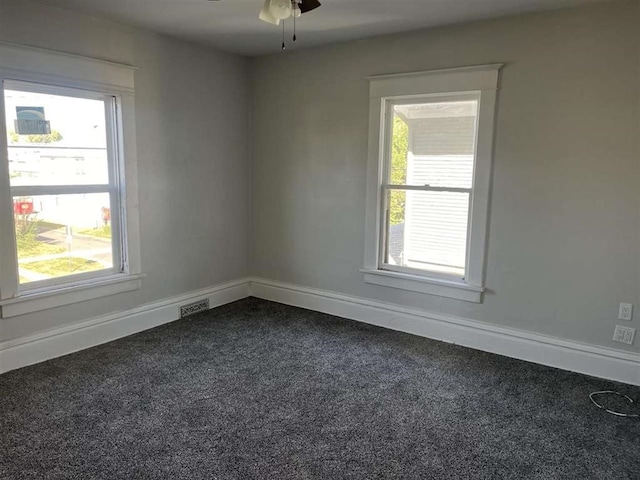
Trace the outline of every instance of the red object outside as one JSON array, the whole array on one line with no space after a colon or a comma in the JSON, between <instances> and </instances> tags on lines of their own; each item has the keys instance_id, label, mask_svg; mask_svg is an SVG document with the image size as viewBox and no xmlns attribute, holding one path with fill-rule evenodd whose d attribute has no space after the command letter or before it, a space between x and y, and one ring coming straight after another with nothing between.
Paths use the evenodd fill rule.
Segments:
<instances>
[{"instance_id":1,"label":"red object outside","mask_svg":"<svg viewBox=\"0 0 640 480\"><path fill-rule=\"evenodd\" d=\"M33 213L34 209L33 201L18 201L14 202L14 214L20 214L24 215Z\"/></svg>"}]
</instances>

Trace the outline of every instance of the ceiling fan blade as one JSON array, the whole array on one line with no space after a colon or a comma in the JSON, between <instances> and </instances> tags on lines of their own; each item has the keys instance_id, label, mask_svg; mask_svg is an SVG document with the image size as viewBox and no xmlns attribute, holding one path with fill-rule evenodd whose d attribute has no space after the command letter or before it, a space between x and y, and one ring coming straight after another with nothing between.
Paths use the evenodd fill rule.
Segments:
<instances>
[{"instance_id":1,"label":"ceiling fan blade","mask_svg":"<svg viewBox=\"0 0 640 480\"><path fill-rule=\"evenodd\" d=\"M279 25L280 20L274 17L271 12L269 8L270 4L270 0L266 0L259 14L259 19L268 23L276 25Z\"/></svg>"},{"instance_id":2,"label":"ceiling fan blade","mask_svg":"<svg viewBox=\"0 0 640 480\"><path fill-rule=\"evenodd\" d=\"M300 0L299 5L301 12L301 13L305 13L309 11L313 10L321 6L321 3L317 0Z\"/></svg>"}]
</instances>

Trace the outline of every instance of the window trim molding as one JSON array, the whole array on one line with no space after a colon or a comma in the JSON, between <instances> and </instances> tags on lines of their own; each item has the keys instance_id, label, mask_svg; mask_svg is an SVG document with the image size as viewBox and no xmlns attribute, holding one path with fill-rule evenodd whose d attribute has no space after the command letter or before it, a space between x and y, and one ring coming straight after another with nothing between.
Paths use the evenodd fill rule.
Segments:
<instances>
[{"instance_id":1,"label":"window trim molding","mask_svg":"<svg viewBox=\"0 0 640 480\"><path fill-rule=\"evenodd\" d=\"M58 307L135 290L141 288L141 281L147 275L141 274L112 274L99 277L95 277L90 281L78 281L60 285L50 286L36 290L30 290L14 298L0 301L2 309L2 318L8 318Z\"/></svg>"},{"instance_id":2,"label":"window trim molding","mask_svg":"<svg viewBox=\"0 0 640 480\"><path fill-rule=\"evenodd\" d=\"M121 94L134 94L134 75L137 68L136 66L83 56L32 46L0 41L0 57L2 61L0 68L8 79L17 75L16 80L23 80L29 82L41 83L97 91L112 91Z\"/></svg>"},{"instance_id":3,"label":"window trim molding","mask_svg":"<svg viewBox=\"0 0 640 480\"><path fill-rule=\"evenodd\" d=\"M438 278L434 276L417 275L378 269L377 270L361 269L365 283L422 293L461 300L480 304L485 288L470 285L461 280Z\"/></svg>"},{"instance_id":4,"label":"window trim molding","mask_svg":"<svg viewBox=\"0 0 640 480\"><path fill-rule=\"evenodd\" d=\"M364 267L362 271L365 282L385 286L480 303L484 287L491 181L492 174L494 130L499 74L503 64L485 65L399 74L383 75L368 77L370 83L369 102L369 130L364 255ZM381 244L381 219L382 185L385 161L386 109L389 101L435 95L459 94L477 91L480 95L480 104L478 114L478 132L472 191L473 196L470 214L468 259L465 279L460 281L444 279L428 273L419 275L391 272L381 269L379 253ZM475 295L468 295L471 290Z\"/></svg>"},{"instance_id":5,"label":"window trim molding","mask_svg":"<svg viewBox=\"0 0 640 480\"><path fill-rule=\"evenodd\" d=\"M70 278L68 282L49 286L42 289L19 291L18 286L16 249L13 231L0 230L0 302L2 318L69 304L140 288L141 274L137 156L135 120L134 77L136 67L118 63L29 46L0 42L0 81L4 86L4 80L42 84L102 93L116 97L115 119L119 130L116 135L122 140L116 145L115 157L119 163L120 186L121 192L120 217L124 224L124 236L121 249L124 272L83 280ZM11 193L9 182L6 134L2 120L0 130L0 225L13 224ZM4 97L0 94L0 110L4 113Z\"/></svg>"}]
</instances>

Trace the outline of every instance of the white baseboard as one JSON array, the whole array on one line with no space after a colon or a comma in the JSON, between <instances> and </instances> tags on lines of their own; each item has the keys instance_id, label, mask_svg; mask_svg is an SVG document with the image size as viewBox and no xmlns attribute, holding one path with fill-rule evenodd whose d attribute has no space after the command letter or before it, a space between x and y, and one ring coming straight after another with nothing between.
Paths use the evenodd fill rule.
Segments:
<instances>
[{"instance_id":1,"label":"white baseboard","mask_svg":"<svg viewBox=\"0 0 640 480\"><path fill-rule=\"evenodd\" d=\"M536 363L640 386L640 355L569 341L452 316L404 307L346 295L257 278L230 282L122 312L96 318L80 323L0 343L0 373L30 365L118 339L135 333L177 320L180 305L208 297L212 308L251 296L334 315L379 326Z\"/></svg>"},{"instance_id":2,"label":"white baseboard","mask_svg":"<svg viewBox=\"0 0 640 480\"><path fill-rule=\"evenodd\" d=\"M405 308L401 306L314 289L252 277L250 291L252 296L281 303L304 308L405 332L544 365L635 385L640 385L640 355L561 339L442 314Z\"/></svg>"},{"instance_id":3,"label":"white baseboard","mask_svg":"<svg viewBox=\"0 0 640 480\"><path fill-rule=\"evenodd\" d=\"M249 296L249 280L243 279L188 293L126 311L95 318L84 322L12 340L0 342L0 373L23 367L68 354L114 340L179 319L179 307L187 303L208 298L211 309Z\"/></svg>"}]
</instances>

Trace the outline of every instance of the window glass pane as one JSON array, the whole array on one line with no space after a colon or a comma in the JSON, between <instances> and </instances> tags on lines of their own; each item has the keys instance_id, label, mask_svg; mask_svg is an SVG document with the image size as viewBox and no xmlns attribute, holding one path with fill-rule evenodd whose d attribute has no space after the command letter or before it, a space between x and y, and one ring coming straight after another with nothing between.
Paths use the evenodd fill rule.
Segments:
<instances>
[{"instance_id":1,"label":"window glass pane","mask_svg":"<svg viewBox=\"0 0 640 480\"><path fill-rule=\"evenodd\" d=\"M388 204L385 260L386 264L450 274L464 277L466 260L469 205L469 193L447 192L390 190L387 197Z\"/></svg>"},{"instance_id":2,"label":"window glass pane","mask_svg":"<svg viewBox=\"0 0 640 480\"><path fill-rule=\"evenodd\" d=\"M405 216L406 196L407 191L393 190L389 190L387 198L387 215L386 222L387 226L386 239L385 263L393 265L403 265L404 257L404 245L405 241L404 236L406 214Z\"/></svg>"},{"instance_id":3,"label":"window glass pane","mask_svg":"<svg viewBox=\"0 0 640 480\"><path fill-rule=\"evenodd\" d=\"M105 102L101 100L78 98L69 96L27 92L16 89L7 89L4 94L10 179L12 186L72 185L89 184L105 184L109 183Z\"/></svg>"},{"instance_id":4,"label":"window glass pane","mask_svg":"<svg viewBox=\"0 0 640 480\"><path fill-rule=\"evenodd\" d=\"M472 184L475 149L478 100L461 100L432 103L419 103L408 105L394 105L390 139L390 159L389 180L390 184L428 185L436 187L471 188Z\"/></svg>"},{"instance_id":5,"label":"window glass pane","mask_svg":"<svg viewBox=\"0 0 640 480\"><path fill-rule=\"evenodd\" d=\"M96 194L55 195L22 197L13 197L13 206L18 258L20 284L66 276L86 272L113 268L113 254L111 236L110 198L108 193Z\"/></svg>"}]
</instances>

